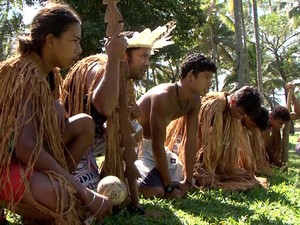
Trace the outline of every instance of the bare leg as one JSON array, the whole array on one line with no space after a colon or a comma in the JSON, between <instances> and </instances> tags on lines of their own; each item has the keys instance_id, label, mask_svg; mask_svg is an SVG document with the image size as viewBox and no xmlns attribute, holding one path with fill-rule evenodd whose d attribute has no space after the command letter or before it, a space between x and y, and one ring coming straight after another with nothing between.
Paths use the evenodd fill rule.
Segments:
<instances>
[{"instance_id":1,"label":"bare leg","mask_svg":"<svg viewBox=\"0 0 300 225\"><path fill-rule=\"evenodd\" d=\"M81 113L69 118L64 131L62 135L63 140L67 148L71 155L66 154L69 171L75 171L76 166L93 142L94 140L95 125L93 119L89 115Z\"/></svg>"},{"instance_id":2,"label":"bare leg","mask_svg":"<svg viewBox=\"0 0 300 225\"><path fill-rule=\"evenodd\" d=\"M20 203L17 207L16 212L24 218L42 220L47 220L54 219L50 215L36 208L32 200L32 196L35 201L51 210L55 210L56 206L56 200L57 198L55 190L61 190L57 192L62 194L66 198L62 199L64 208L67 209L69 206L69 200L67 190L59 185L57 181L51 181L48 176L40 172L34 172L31 177L30 184L30 188L26 190L22 199Z\"/></svg>"}]
</instances>

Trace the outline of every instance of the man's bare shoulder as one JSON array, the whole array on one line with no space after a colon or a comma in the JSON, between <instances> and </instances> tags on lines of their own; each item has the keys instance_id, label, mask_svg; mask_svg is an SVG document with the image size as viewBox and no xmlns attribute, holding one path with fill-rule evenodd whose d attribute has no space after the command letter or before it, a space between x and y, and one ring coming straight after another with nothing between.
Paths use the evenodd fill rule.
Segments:
<instances>
[{"instance_id":1,"label":"man's bare shoulder","mask_svg":"<svg viewBox=\"0 0 300 225\"><path fill-rule=\"evenodd\" d=\"M151 108L158 108L162 110L167 107L167 108L171 106L170 105L174 100L172 96L174 96L174 85L171 83L162 83L152 88L143 95L141 97L137 102L140 106L145 105L151 105Z\"/></svg>"},{"instance_id":2,"label":"man's bare shoulder","mask_svg":"<svg viewBox=\"0 0 300 225\"><path fill-rule=\"evenodd\" d=\"M161 100L170 98L170 96L172 92L172 87L175 87L170 83L163 83L154 87L149 90L143 95L141 97L139 101L143 101L147 99L151 99L151 103L153 101L159 101Z\"/></svg>"},{"instance_id":3,"label":"man's bare shoulder","mask_svg":"<svg viewBox=\"0 0 300 225\"><path fill-rule=\"evenodd\" d=\"M175 86L171 83L161 83L163 84L158 84L160 85L155 86L149 90L146 94L151 95L156 95L167 94L172 91L172 87Z\"/></svg>"}]
</instances>

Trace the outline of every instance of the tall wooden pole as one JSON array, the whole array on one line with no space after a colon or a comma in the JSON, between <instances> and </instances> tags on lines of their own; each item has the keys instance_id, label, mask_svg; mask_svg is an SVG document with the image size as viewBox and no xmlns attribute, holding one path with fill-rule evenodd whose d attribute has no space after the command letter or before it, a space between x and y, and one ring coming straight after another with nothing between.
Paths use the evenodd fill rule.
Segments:
<instances>
[{"instance_id":1,"label":"tall wooden pole","mask_svg":"<svg viewBox=\"0 0 300 225\"><path fill-rule=\"evenodd\" d=\"M125 163L125 176L127 180L129 188L131 205L135 207L139 207L138 191L137 180L139 173L134 163L136 159L136 153L135 151L136 143L134 139L131 134L133 130L130 120L130 112L128 108L128 100L126 86L126 77L129 77L128 62L123 60L120 65L119 106L118 114L119 113L120 128L119 132L121 135L120 146L121 144L119 153L122 154L123 159ZM115 29L117 24L123 20L121 14L117 8L116 4L120 0L103 0L103 4L107 4L107 8L104 21L107 23L106 36L110 37ZM122 148L125 151L121 151Z\"/></svg>"}]
</instances>

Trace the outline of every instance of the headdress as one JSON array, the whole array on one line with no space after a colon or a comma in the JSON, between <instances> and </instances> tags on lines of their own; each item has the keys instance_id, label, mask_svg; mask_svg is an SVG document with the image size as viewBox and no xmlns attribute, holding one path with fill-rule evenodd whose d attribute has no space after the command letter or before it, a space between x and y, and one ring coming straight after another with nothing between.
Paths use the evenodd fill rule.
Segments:
<instances>
[{"instance_id":1,"label":"headdress","mask_svg":"<svg viewBox=\"0 0 300 225\"><path fill-rule=\"evenodd\" d=\"M176 27L176 23L175 21L171 21L166 24L167 25L157 27L156 29L152 31L148 28L147 28L140 33L135 31L132 37L127 39L128 43L128 48L140 47L144 48L148 48L152 49L152 53L153 52L158 49L163 47L174 43L175 42L168 40L172 37L168 35L170 34L170 32Z\"/></svg>"}]
</instances>

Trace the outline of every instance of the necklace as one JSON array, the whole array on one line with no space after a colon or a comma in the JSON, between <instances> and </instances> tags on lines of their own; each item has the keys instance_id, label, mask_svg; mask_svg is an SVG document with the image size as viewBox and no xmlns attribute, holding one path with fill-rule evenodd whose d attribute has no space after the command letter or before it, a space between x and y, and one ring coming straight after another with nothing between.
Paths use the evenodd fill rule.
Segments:
<instances>
[{"instance_id":1,"label":"necklace","mask_svg":"<svg viewBox=\"0 0 300 225\"><path fill-rule=\"evenodd\" d=\"M189 100L186 100L185 106L184 104L183 106L179 98L179 93L178 86L177 82L175 83L176 93L178 104L181 110L185 111L187 108L189 104Z\"/></svg>"}]
</instances>

